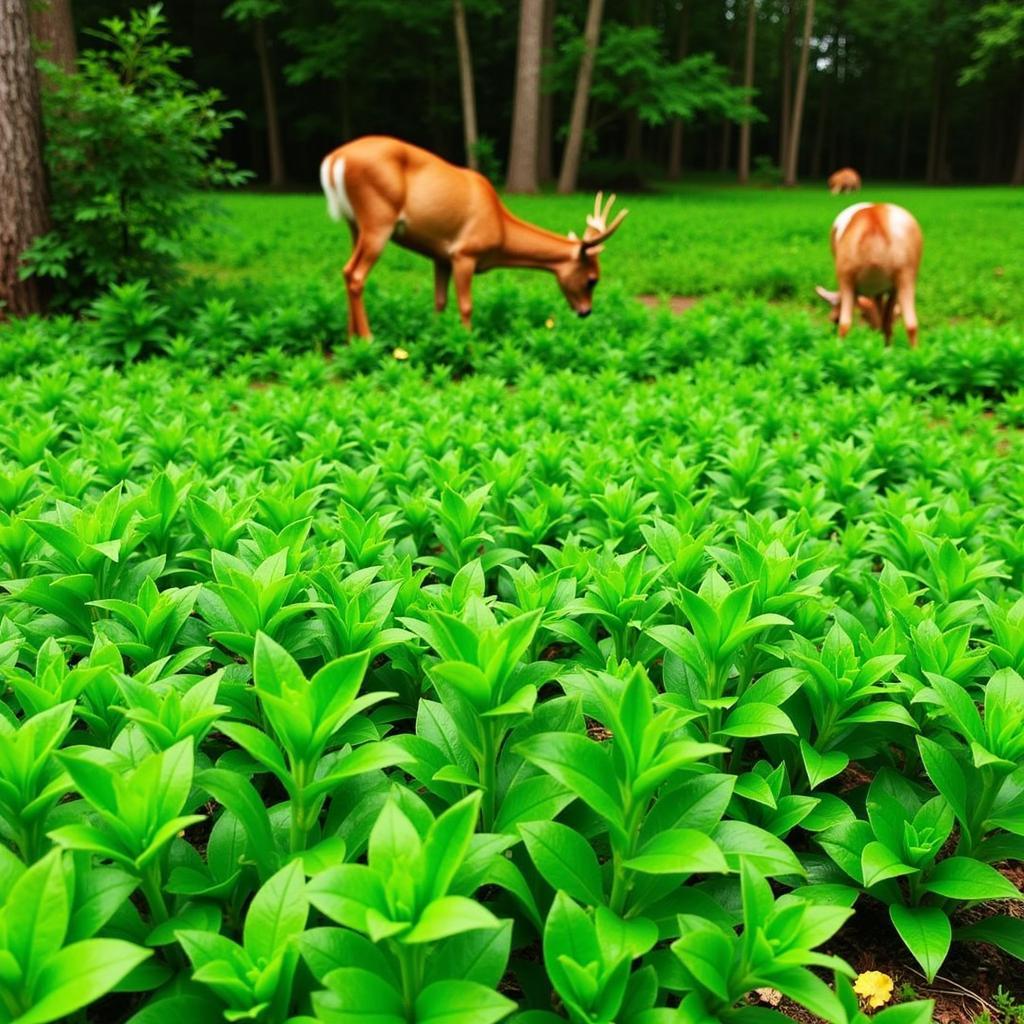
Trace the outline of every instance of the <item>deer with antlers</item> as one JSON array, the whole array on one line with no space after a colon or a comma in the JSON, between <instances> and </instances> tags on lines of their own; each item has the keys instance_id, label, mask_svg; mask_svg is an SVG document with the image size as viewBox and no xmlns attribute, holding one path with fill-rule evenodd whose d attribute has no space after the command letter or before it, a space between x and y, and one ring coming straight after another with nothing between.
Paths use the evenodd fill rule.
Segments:
<instances>
[{"instance_id":1,"label":"deer with antlers","mask_svg":"<svg viewBox=\"0 0 1024 1024\"><path fill-rule=\"evenodd\" d=\"M606 240L617 230L628 211L623 210L608 224L614 194L605 204L600 192L581 239L571 232L565 237L521 220L507 211L490 182L477 172L452 165L425 150L390 137L371 136L357 139L329 153L321 163L320 174L331 217L348 222L353 238L353 251L343 270L349 305L348 334L369 338L371 334L363 300L364 282L388 241L433 259L435 267L435 306L439 313L446 308L450 281L453 277L461 321L469 328L472 314L471 282L474 275L499 267L535 268L553 272L571 308L582 318L591 314L594 289L600 277L598 256Z\"/></svg>"}]
</instances>

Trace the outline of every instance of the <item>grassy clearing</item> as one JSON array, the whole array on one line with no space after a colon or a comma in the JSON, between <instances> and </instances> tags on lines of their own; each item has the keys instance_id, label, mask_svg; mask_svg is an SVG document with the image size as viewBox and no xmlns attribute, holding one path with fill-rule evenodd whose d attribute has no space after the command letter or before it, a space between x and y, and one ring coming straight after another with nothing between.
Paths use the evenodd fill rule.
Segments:
<instances>
[{"instance_id":1,"label":"grassy clearing","mask_svg":"<svg viewBox=\"0 0 1024 1024\"><path fill-rule=\"evenodd\" d=\"M602 259L605 281L626 294L703 295L725 292L787 301L806 308L816 304L812 286L833 281L827 238L833 216L852 201L892 201L907 207L920 220L925 238L925 256L918 290L922 322L979 317L1000 323L1024 319L1024 207L1018 189L933 189L876 186L853 197L832 197L824 189L772 190L682 186L675 190L619 198L633 213ZM229 230L212 240L208 258L195 272L221 282L251 282L256 286L309 279L336 287L349 247L348 230L328 220L320 195L267 196L242 194L221 197ZM430 263L393 245L386 250L371 279L373 289L390 293L398 289L412 302L429 304L432 285ZM513 212L559 232L580 231L591 201L589 196L510 197ZM503 272L486 276L474 285L484 303L499 277L523 282L531 290L552 284L534 282L535 274Z\"/></svg>"}]
</instances>

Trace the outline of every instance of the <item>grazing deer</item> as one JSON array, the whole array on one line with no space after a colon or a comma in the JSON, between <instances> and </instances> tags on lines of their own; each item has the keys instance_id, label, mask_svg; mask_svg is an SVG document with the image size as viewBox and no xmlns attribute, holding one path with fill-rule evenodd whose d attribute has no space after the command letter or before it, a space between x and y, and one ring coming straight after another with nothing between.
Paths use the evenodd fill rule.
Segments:
<instances>
[{"instance_id":1,"label":"grazing deer","mask_svg":"<svg viewBox=\"0 0 1024 1024\"><path fill-rule=\"evenodd\" d=\"M828 178L828 185L830 192L834 195L842 193L860 191L862 183L861 178L856 170L846 167L836 171Z\"/></svg>"},{"instance_id":2,"label":"grazing deer","mask_svg":"<svg viewBox=\"0 0 1024 1024\"><path fill-rule=\"evenodd\" d=\"M349 335L372 336L362 297L366 278L389 240L432 259L435 266L435 306L439 313L446 308L450 278L454 280L461 321L469 328L472 314L471 283L473 275L498 267L536 268L553 272L571 308L582 318L591 313L593 291L599 279L598 253L629 211L622 210L609 225L606 221L615 197L603 206L600 192L581 240L573 232L564 237L518 219L504 207L492 185L479 173L455 166L422 149L390 137L366 136L339 147L323 159L319 173L331 217L348 221L353 236L354 248L344 270L349 307Z\"/></svg>"},{"instance_id":3,"label":"grazing deer","mask_svg":"<svg viewBox=\"0 0 1024 1024\"><path fill-rule=\"evenodd\" d=\"M886 344L890 344L894 318L901 311L911 348L916 346L918 330L915 306L915 284L922 253L922 234L916 219L904 208L888 203L859 203L846 208L836 217L831 229L830 240L839 288L836 292L817 286L816 293L832 305L832 321L838 323L839 337L845 337L851 326L855 301L869 325L883 332Z\"/></svg>"}]
</instances>

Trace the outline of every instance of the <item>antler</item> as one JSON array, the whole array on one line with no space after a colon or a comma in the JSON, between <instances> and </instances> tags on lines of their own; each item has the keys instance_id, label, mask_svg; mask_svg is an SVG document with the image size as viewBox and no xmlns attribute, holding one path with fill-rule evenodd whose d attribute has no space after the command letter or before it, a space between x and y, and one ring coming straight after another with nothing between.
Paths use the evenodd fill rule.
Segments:
<instances>
[{"instance_id":1,"label":"antler","mask_svg":"<svg viewBox=\"0 0 1024 1024\"><path fill-rule=\"evenodd\" d=\"M599 252L604 243L617 229L629 211L624 209L620 211L610 225L606 222L616 198L615 194L611 193L605 205L603 191L599 191L595 198L594 212L586 218L587 227L583 237L583 248L592 254Z\"/></svg>"}]
</instances>

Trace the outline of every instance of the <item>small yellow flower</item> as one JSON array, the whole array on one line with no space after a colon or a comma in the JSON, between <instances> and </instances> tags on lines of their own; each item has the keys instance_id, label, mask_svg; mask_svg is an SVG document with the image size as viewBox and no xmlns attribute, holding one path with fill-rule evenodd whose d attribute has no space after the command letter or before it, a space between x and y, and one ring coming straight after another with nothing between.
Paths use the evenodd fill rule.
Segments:
<instances>
[{"instance_id":1,"label":"small yellow flower","mask_svg":"<svg viewBox=\"0 0 1024 1024\"><path fill-rule=\"evenodd\" d=\"M877 971L869 971L860 973L855 981L854 990L857 995L866 1000L868 1005L872 1008L878 1008L883 1006L891 1000L893 991L893 979L887 974Z\"/></svg>"},{"instance_id":2,"label":"small yellow flower","mask_svg":"<svg viewBox=\"0 0 1024 1024\"><path fill-rule=\"evenodd\" d=\"M409 354L407 350L400 347L398 347L393 350L393 356L396 360L403 361L409 359Z\"/></svg>"},{"instance_id":3,"label":"small yellow flower","mask_svg":"<svg viewBox=\"0 0 1024 1024\"><path fill-rule=\"evenodd\" d=\"M553 329L555 326L555 322L553 318L549 317L545 322L545 326L549 329Z\"/></svg>"}]
</instances>

